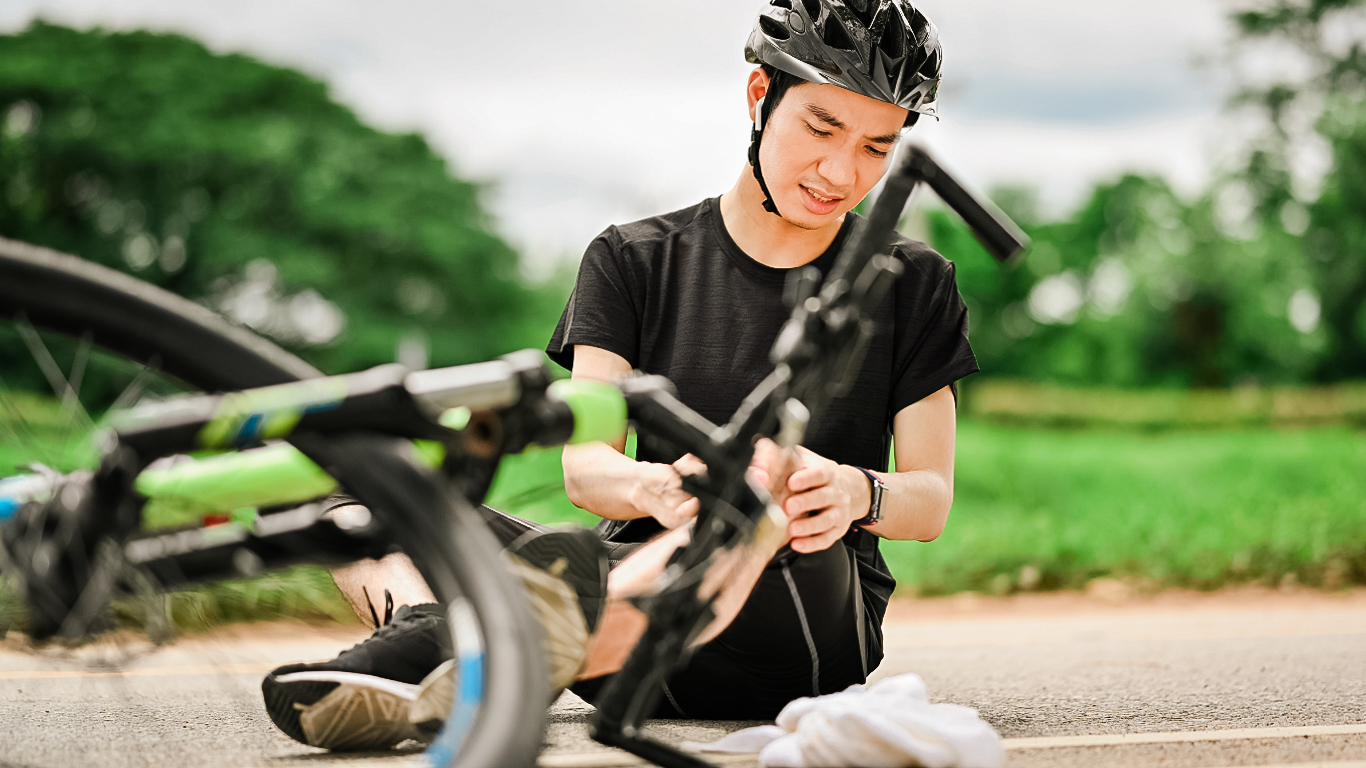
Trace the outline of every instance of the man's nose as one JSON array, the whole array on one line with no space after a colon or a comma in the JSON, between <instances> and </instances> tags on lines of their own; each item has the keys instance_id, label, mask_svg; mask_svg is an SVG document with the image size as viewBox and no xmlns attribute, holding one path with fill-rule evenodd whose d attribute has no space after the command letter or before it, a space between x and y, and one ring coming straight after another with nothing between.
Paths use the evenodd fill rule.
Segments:
<instances>
[{"instance_id":1,"label":"man's nose","mask_svg":"<svg viewBox=\"0 0 1366 768\"><path fill-rule=\"evenodd\" d=\"M846 152L834 152L825 156L817 166L817 172L829 186L828 192L845 192L854 185L856 178L856 170L854 162L848 157Z\"/></svg>"}]
</instances>

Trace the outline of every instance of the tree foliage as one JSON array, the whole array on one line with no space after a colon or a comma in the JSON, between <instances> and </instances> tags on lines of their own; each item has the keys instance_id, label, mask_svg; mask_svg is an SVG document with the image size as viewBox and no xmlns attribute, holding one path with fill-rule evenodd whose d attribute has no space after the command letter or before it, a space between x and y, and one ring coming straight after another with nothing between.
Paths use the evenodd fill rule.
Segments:
<instances>
[{"instance_id":1,"label":"tree foliage","mask_svg":"<svg viewBox=\"0 0 1366 768\"><path fill-rule=\"evenodd\" d=\"M1366 0L1272 0L1241 11L1233 16L1241 35L1239 53L1244 59L1269 58L1282 64L1275 76L1246 76L1235 101L1260 113L1266 127L1251 145L1241 178L1253 192L1259 214L1274 225L1299 217L1300 206L1308 204L1307 226L1290 228L1307 232L1299 249L1315 276L1326 334L1325 352L1315 369L1317 379L1366 378L1366 107ZM1296 166L1316 148L1331 157L1331 168L1319 189L1307 191Z\"/></svg>"},{"instance_id":2,"label":"tree foliage","mask_svg":"<svg viewBox=\"0 0 1366 768\"><path fill-rule=\"evenodd\" d=\"M0 37L0 178L0 234L64 250L127 272L213 307L291 347L325 370L340 372L393 361L402 339L418 353L429 344L433 364L450 364L485 359L521 346L542 344L562 294L559 288L531 289L518 278L516 254L491 232L474 185L457 179L421 137L375 131L330 98L325 85L302 74L239 55L216 55L197 42L177 35L80 31L38 22L20 34Z\"/></svg>"},{"instance_id":3,"label":"tree foliage","mask_svg":"<svg viewBox=\"0 0 1366 768\"><path fill-rule=\"evenodd\" d=\"M1017 269L1000 270L958 221L943 211L930 214L933 243L958 263L959 284L970 307L973 343L987 374L1079 385L1138 386L1220 386L1241 381L1280 383L1304 380L1312 371L1324 342L1318 328L1306 333L1293 326L1286 311L1296 292L1312 285L1312 277L1299 258L1283 258L1295 239L1275 230L1258 230L1255 237L1241 240L1220 217L1213 198L1185 202L1159 179L1129 176L1096 188L1088 202L1067 221L1025 224L1035 244Z\"/></svg>"},{"instance_id":4,"label":"tree foliage","mask_svg":"<svg viewBox=\"0 0 1366 768\"><path fill-rule=\"evenodd\" d=\"M1020 269L1000 273L957 220L944 213L931 214L931 240L959 265L960 285L972 311L972 339L987 374L1069 383L1126 386L1220 386L1243 382L1286 383L1366 378L1366 52L1366 0L1277 0L1233 15L1240 37L1238 55L1287 64L1270 77L1246 73L1234 97L1234 107L1263 126L1246 148L1241 163L1195 200L1181 200L1161 180L1129 176L1097 187L1086 205L1064 222L1030 223L1030 204L1015 191L997 197L1023 219L1035 243ZM1315 148L1330 159L1328 174L1306 179L1305 161Z\"/></svg>"}]
</instances>

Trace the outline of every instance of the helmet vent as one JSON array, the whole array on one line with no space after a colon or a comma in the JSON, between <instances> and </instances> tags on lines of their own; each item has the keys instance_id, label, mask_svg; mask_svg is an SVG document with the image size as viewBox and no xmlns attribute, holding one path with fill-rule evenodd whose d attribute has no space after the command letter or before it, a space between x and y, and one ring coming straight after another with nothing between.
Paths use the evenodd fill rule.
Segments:
<instances>
[{"instance_id":1,"label":"helmet vent","mask_svg":"<svg viewBox=\"0 0 1366 768\"><path fill-rule=\"evenodd\" d=\"M818 22L822 11L820 0L801 0L806 12L807 17L813 24Z\"/></svg>"},{"instance_id":2,"label":"helmet vent","mask_svg":"<svg viewBox=\"0 0 1366 768\"><path fill-rule=\"evenodd\" d=\"M924 64L923 63L919 70L924 76L932 78L938 76L940 68L940 51L935 49L927 58Z\"/></svg>"},{"instance_id":3,"label":"helmet vent","mask_svg":"<svg viewBox=\"0 0 1366 768\"><path fill-rule=\"evenodd\" d=\"M845 0L845 5L864 26L868 27L872 24L877 6L878 0Z\"/></svg>"},{"instance_id":4,"label":"helmet vent","mask_svg":"<svg viewBox=\"0 0 1366 768\"><path fill-rule=\"evenodd\" d=\"M900 14L890 8L885 26L882 31L878 46L890 59L899 60L907 53L906 35L905 30Z\"/></svg>"},{"instance_id":5,"label":"helmet vent","mask_svg":"<svg viewBox=\"0 0 1366 768\"><path fill-rule=\"evenodd\" d=\"M764 33L771 38L781 41L785 41L789 39L791 35L790 31L782 24L767 15L759 17L759 25Z\"/></svg>"},{"instance_id":6,"label":"helmet vent","mask_svg":"<svg viewBox=\"0 0 1366 768\"><path fill-rule=\"evenodd\" d=\"M928 19L918 11L912 10L910 17L910 24L912 36L917 44L924 42L929 24Z\"/></svg>"},{"instance_id":7,"label":"helmet vent","mask_svg":"<svg viewBox=\"0 0 1366 768\"><path fill-rule=\"evenodd\" d=\"M827 17L822 34L822 41L829 47L849 51L854 50L855 46L836 16L832 14Z\"/></svg>"},{"instance_id":8,"label":"helmet vent","mask_svg":"<svg viewBox=\"0 0 1366 768\"><path fill-rule=\"evenodd\" d=\"M793 8L791 0L771 0L771 6L786 9L790 11Z\"/></svg>"}]
</instances>

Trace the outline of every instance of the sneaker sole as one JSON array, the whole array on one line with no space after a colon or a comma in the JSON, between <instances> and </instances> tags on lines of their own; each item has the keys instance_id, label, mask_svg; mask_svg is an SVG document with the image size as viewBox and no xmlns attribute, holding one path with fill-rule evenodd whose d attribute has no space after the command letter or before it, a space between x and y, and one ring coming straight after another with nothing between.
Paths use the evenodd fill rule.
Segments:
<instances>
[{"instance_id":1,"label":"sneaker sole","mask_svg":"<svg viewBox=\"0 0 1366 768\"><path fill-rule=\"evenodd\" d=\"M455 660L449 660L439 666L423 680L419 687L419 692L410 706L409 719L425 740L431 741L436 737L452 709L456 690L457 674Z\"/></svg>"},{"instance_id":2,"label":"sneaker sole","mask_svg":"<svg viewBox=\"0 0 1366 768\"><path fill-rule=\"evenodd\" d=\"M577 596L589 635L596 630L606 603L606 590L608 569L608 559L606 547L594 532L587 530L553 530L548 532L532 531L520 537L507 548L508 553L517 555L535 568L554 575L568 585ZM565 562L557 568L556 561L561 559Z\"/></svg>"},{"instance_id":3,"label":"sneaker sole","mask_svg":"<svg viewBox=\"0 0 1366 768\"><path fill-rule=\"evenodd\" d=\"M386 749L409 739L420 739L422 734L409 722L409 708L417 696L420 687L368 675L330 671L318 671L266 677L262 686L267 710L276 726L292 738L307 745L336 751Z\"/></svg>"}]
</instances>

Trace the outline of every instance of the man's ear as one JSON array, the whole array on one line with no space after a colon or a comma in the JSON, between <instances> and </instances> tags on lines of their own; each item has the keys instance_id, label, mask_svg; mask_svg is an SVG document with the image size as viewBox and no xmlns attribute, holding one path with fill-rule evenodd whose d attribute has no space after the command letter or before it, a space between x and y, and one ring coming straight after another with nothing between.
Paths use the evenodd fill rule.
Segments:
<instances>
[{"instance_id":1,"label":"man's ear","mask_svg":"<svg viewBox=\"0 0 1366 768\"><path fill-rule=\"evenodd\" d=\"M750 119L752 123L757 122L758 116L757 112L761 101L766 95L772 81L762 68L757 68L749 74L747 86L747 94Z\"/></svg>"}]
</instances>

